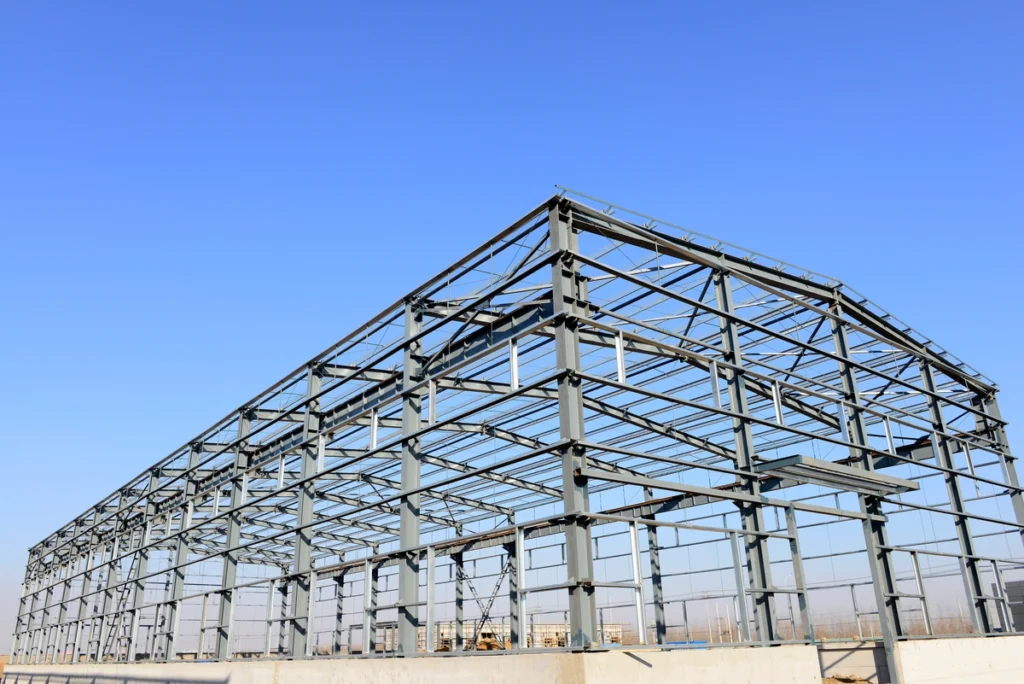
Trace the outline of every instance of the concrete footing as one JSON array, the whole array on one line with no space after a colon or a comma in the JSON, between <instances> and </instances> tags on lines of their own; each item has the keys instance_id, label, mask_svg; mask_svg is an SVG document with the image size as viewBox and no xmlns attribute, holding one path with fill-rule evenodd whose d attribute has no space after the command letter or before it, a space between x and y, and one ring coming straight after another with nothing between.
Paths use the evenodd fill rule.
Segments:
<instances>
[{"instance_id":1,"label":"concrete footing","mask_svg":"<svg viewBox=\"0 0 1024 684\"><path fill-rule=\"evenodd\" d=\"M1004 684L1024 681L1024 639L1020 636L1004 637L936 639L906 641L897 643L895 657L904 684Z\"/></svg>"},{"instance_id":2,"label":"concrete footing","mask_svg":"<svg viewBox=\"0 0 1024 684\"><path fill-rule=\"evenodd\" d=\"M335 684L630 684L637 682L656 684L677 684L685 671L687 684L750 684L768 682L775 684L820 684L820 674L814 646L782 646L769 648L740 648L675 651L639 650L581 654L482 655L461 657L424 657L405 659L355 659L216 663L128 664L57 666L12 666L4 673L3 684L153 684L157 682L241 684L309 684L313 682Z\"/></svg>"},{"instance_id":3,"label":"concrete footing","mask_svg":"<svg viewBox=\"0 0 1024 684\"><path fill-rule=\"evenodd\" d=\"M891 681L881 646L870 643L844 643L813 646L786 645L768 648L746 647L664 651L643 649L581 654L568 653L484 654L406 658L367 658L284 661L245 661L221 663L176 662L167 664L149 663L128 664L7 666L1 684L154 684L165 681L180 684L390 684L602 684L679 684L820 684L822 676L855 675L874 684L887 684ZM896 646L896 663L901 684L997 684L1024 681L1024 637L934 639L903 641Z\"/></svg>"}]
</instances>

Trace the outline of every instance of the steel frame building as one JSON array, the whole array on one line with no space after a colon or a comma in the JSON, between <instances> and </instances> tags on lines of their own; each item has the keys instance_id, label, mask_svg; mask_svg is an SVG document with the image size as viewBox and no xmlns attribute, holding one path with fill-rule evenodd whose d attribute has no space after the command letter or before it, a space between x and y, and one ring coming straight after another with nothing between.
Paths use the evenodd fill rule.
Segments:
<instances>
[{"instance_id":1,"label":"steel frame building","mask_svg":"<svg viewBox=\"0 0 1024 684\"><path fill-rule=\"evenodd\" d=\"M1024 630L1012 621L1003 581L1022 577L1024 500L991 381L863 297L835 280L570 191L561 191L459 261L142 473L30 549L12 651L12 663L407 656L437 652L441 623L454 638L449 655L469 653L486 625L501 619L502 650L541 650L529 625L566 620L565 650L623 648L606 638L605 614L631 626L637 643L681 649L705 619L713 642L708 601L723 599L732 642L745 646L815 642L817 593L848 586L859 633L866 615L891 656L895 641L934 635L935 603L957 593L965 632L980 636ZM836 561L865 570L865 581L838 576ZM706 604L703 618L694 620L694 600Z\"/></svg>"}]
</instances>

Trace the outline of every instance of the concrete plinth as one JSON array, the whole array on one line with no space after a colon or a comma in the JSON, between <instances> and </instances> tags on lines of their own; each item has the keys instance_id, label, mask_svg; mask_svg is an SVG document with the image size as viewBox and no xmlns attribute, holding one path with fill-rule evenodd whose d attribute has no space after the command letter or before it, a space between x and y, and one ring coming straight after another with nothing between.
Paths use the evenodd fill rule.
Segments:
<instances>
[{"instance_id":1,"label":"concrete plinth","mask_svg":"<svg viewBox=\"0 0 1024 684\"><path fill-rule=\"evenodd\" d=\"M153 684L157 682L243 684L416 684L629 684L636 682L674 684L684 680L690 684L820 684L820 673L814 646L782 646L769 648L740 648L676 651L643 650L580 654L477 655L458 657L437 657L217 663L127 664L57 666L12 666L4 673L3 684Z\"/></svg>"},{"instance_id":2,"label":"concrete plinth","mask_svg":"<svg viewBox=\"0 0 1024 684\"><path fill-rule=\"evenodd\" d=\"M1007 636L986 638L953 638L918 640L899 642L896 647L896 660L903 684L1004 684L1024 681L1024 636Z\"/></svg>"}]
</instances>

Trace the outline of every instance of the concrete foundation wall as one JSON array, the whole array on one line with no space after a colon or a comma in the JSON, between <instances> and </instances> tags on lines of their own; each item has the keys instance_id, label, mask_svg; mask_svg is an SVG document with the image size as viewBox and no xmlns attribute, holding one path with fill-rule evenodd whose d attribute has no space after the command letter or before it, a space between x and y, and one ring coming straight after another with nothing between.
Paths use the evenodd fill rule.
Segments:
<instances>
[{"instance_id":1,"label":"concrete foundation wall","mask_svg":"<svg viewBox=\"0 0 1024 684\"><path fill-rule=\"evenodd\" d=\"M677 684L685 679L688 684L820 684L820 673L814 646L783 646L770 648L738 648L685 651L645 651L562 654L481 655L461 657L424 657L408 659L351 659L303 661L46 666L12 666L4 675L3 684L153 684L157 682L243 684L310 684L317 681L332 684L544 684L631 684L638 682L657 684Z\"/></svg>"},{"instance_id":2,"label":"concrete foundation wall","mask_svg":"<svg viewBox=\"0 0 1024 684\"><path fill-rule=\"evenodd\" d=\"M1004 684L1024 681L1024 637L1017 636L1005 637L942 639L919 640L899 642L896 646L896 661L904 684Z\"/></svg>"},{"instance_id":3,"label":"concrete foundation wall","mask_svg":"<svg viewBox=\"0 0 1024 684\"><path fill-rule=\"evenodd\" d=\"M851 643L828 643L818 646L818 656L822 677L854 676L873 684L890 684L890 678L883 645L878 642L853 642Z\"/></svg>"}]
</instances>

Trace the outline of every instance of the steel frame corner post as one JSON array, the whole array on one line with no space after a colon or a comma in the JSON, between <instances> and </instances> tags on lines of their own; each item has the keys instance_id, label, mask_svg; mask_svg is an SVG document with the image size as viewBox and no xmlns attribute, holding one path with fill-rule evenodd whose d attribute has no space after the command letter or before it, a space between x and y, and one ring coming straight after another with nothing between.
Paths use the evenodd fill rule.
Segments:
<instances>
[{"instance_id":1,"label":"steel frame corner post","mask_svg":"<svg viewBox=\"0 0 1024 684\"><path fill-rule=\"evenodd\" d=\"M403 493L412 491L420 487L420 439L412 436L421 429L421 413L422 395L408 391L422 379L422 344L418 336L422 330L423 314L418 302L410 299L405 305L405 332L406 342L403 361L402 431L403 437L401 460L401 485ZM400 510L400 549L408 551L399 560L399 592L397 653L409 655L416 654L418 650L419 604L419 551L410 551L420 544L420 495L415 493L402 496Z\"/></svg>"},{"instance_id":2,"label":"steel frame corner post","mask_svg":"<svg viewBox=\"0 0 1024 684\"><path fill-rule=\"evenodd\" d=\"M894 684L899 684L899 672L895 651L896 639L904 634L899 606L899 593L885 526L880 498L860 494L858 498L861 511L867 514L862 523L866 551L888 668ZM847 421L847 434L852 444L848 450L859 468L872 470L867 428L854 368L850 362L850 351L841 305L836 301L830 305L830 325L835 353L840 359L838 363L844 398L852 408L844 408L844 415L837 415L838 421Z\"/></svg>"},{"instance_id":3,"label":"steel frame corner post","mask_svg":"<svg viewBox=\"0 0 1024 684\"><path fill-rule=\"evenodd\" d=\"M667 625L665 616L664 591L660 560L660 550L656 525L647 525L647 535L651 578L655 616L655 638L657 644L664 645L667 641ZM653 490L649 487L644 487L644 494L645 500L653 499ZM655 520L655 514L653 510L647 512L647 517Z\"/></svg>"},{"instance_id":4,"label":"steel frame corner post","mask_svg":"<svg viewBox=\"0 0 1024 684\"><path fill-rule=\"evenodd\" d=\"M923 359L920 365L922 383L934 431L936 454L940 466L944 469L943 478L946 484L950 507L962 559L962 572L972 619L976 631L984 635L992 632L994 623L990 615L980 572L978 568L975 547L958 478L956 474L956 467L940 400L937 395L933 372L930 364Z\"/></svg>"},{"instance_id":5,"label":"steel frame corner post","mask_svg":"<svg viewBox=\"0 0 1024 684\"><path fill-rule=\"evenodd\" d=\"M237 549L239 545L243 518L242 508L247 495L247 483L249 463L248 437L251 421L251 413L248 408L244 408L239 412L236 453L232 476L231 509L228 518L221 586L217 628L217 658L222 660L229 659L232 653L234 606L234 589L237 579L239 556Z\"/></svg>"},{"instance_id":6,"label":"steel frame corner post","mask_svg":"<svg viewBox=\"0 0 1024 684\"><path fill-rule=\"evenodd\" d=\"M557 383L559 410L560 438L570 443L562 452L563 509L568 518L565 525L567 580L569 584L569 611L571 646L578 649L588 649L594 641L597 620L593 589L593 565L590 523L584 515L589 509L588 480L580 475L586 463L585 450L577 443L585 437L582 385L577 372L581 367L578 324L576 315L580 283L578 262L574 258L578 245L578 238L571 225L571 214L563 221L559 202L549 208L550 249L559 257L552 264L552 292L557 369L563 372Z\"/></svg>"},{"instance_id":7,"label":"steel frame corner post","mask_svg":"<svg viewBox=\"0 0 1024 684\"><path fill-rule=\"evenodd\" d=\"M295 584L293 625L291 632L290 654L293 658L309 654L309 650L313 645L313 629L315 616L312 608L315 589L312 568L313 529L309 526L313 521L316 482L312 477L316 474L321 442L319 438L312 445L307 442L319 434L320 425L319 400L317 396L321 390L322 380L317 368L311 366L307 372L307 404L303 425L302 440L307 443L301 450L300 476L303 480L297 491L297 512L293 570L296 575Z\"/></svg>"},{"instance_id":8,"label":"steel frame corner post","mask_svg":"<svg viewBox=\"0 0 1024 684\"><path fill-rule=\"evenodd\" d=\"M164 641L164 658L168 663L175 659L177 648L177 632L180 619L180 602L184 596L185 582L187 570L186 564L190 551L188 534L181 533L176 539L169 588L169 596L166 603L167 607ZM194 499L198 492L198 477L194 471L198 466L203 446L193 443L189 449L188 472L185 482L183 511L187 517L192 508ZM153 639L154 651L149 657L155 660L156 639Z\"/></svg>"},{"instance_id":9,"label":"steel frame corner post","mask_svg":"<svg viewBox=\"0 0 1024 684\"><path fill-rule=\"evenodd\" d=\"M720 332L725 358L731 365L720 367L725 375L731 411L739 415L732 418L738 469L748 473L754 473L755 452L751 423L746 417L750 415L742 359L738 327L731 317L735 314L730 275L722 269L715 269L713 276L717 306L723 315L719 316ZM758 640L762 642L774 641L777 637L775 598L772 591L770 556L766 537L760 534L766 530L761 503L738 503L744 537L744 546L751 592L753 596L754 621ZM741 477L744 491L753 496L760 496L760 486L757 477Z\"/></svg>"}]
</instances>

